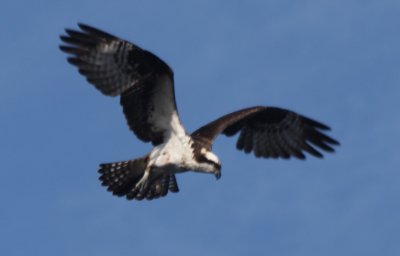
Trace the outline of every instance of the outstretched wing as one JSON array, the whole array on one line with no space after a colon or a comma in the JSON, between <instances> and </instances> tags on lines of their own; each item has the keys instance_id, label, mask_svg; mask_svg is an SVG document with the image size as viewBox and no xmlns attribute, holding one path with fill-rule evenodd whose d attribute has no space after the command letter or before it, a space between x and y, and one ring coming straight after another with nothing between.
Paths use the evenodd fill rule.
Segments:
<instances>
[{"instance_id":1,"label":"outstretched wing","mask_svg":"<svg viewBox=\"0 0 400 256\"><path fill-rule=\"evenodd\" d=\"M81 31L66 29L66 35L60 37L65 44L60 46L61 50L69 54L68 62L76 66L81 74L102 93L109 96L121 96L120 102L129 126L138 138L146 142L151 142L155 145L160 144L173 131L177 133L184 132L177 113L174 92L173 73L169 66L155 55L129 42L97 29L83 24L78 24Z\"/></svg>"},{"instance_id":2,"label":"outstretched wing","mask_svg":"<svg viewBox=\"0 0 400 256\"><path fill-rule=\"evenodd\" d=\"M228 114L202 127L193 133L192 137L199 142L205 147L211 149L213 141L218 134L222 133L227 136L231 136L240 133L237 143L237 148L247 153L254 152L256 157L289 158L293 156L300 159L305 159L304 151L321 158L323 156L317 149L323 150L329 152L334 152L333 145L340 145L337 141L324 134L322 131L330 130L329 127L321 123L288 110L274 107L252 107Z\"/></svg>"}]
</instances>

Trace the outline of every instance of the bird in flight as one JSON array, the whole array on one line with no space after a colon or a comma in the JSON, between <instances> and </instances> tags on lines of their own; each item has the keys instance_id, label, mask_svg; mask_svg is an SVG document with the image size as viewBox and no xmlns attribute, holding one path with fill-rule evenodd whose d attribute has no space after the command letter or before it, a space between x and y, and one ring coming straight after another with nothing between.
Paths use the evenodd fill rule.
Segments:
<instances>
[{"instance_id":1,"label":"bird in flight","mask_svg":"<svg viewBox=\"0 0 400 256\"><path fill-rule=\"evenodd\" d=\"M287 159L293 157L300 159L305 159L304 151L318 158L324 157L320 151L334 152L333 146L339 145L338 141L323 133L331 128L322 123L288 110L269 106L259 106L251 107L227 114L201 127L190 134L184 128L179 117L175 100L173 71L165 62L152 53L132 43L90 26L78 23L80 30L65 29L66 34L60 37L64 44L60 46L61 50L69 55L68 62L77 67L79 72L105 96L120 96L120 102L129 127L141 141L152 143L154 147L147 155L135 159L119 162L100 164L99 172L101 184L116 196L124 196L130 200L154 199L166 196L170 192L179 192L176 174L190 171L214 174L218 180L221 176L221 161L212 151L213 140L220 134L230 137L239 134L236 147L246 153L254 153L255 157Z\"/></svg>"}]
</instances>

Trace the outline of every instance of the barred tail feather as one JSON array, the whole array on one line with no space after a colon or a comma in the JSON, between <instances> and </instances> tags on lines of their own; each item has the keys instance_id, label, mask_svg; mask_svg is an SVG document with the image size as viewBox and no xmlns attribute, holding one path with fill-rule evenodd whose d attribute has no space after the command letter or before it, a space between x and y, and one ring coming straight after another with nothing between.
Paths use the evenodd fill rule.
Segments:
<instances>
[{"instance_id":1,"label":"barred tail feather","mask_svg":"<svg viewBox=\"0 0 400 256\"><path fill-rule=\"evenodd\" d=\"M124 196L133 188L143 175L147 164L147 158L140 158L138 159L120 162L101 164L98 172L102 175L99 178L103 186L107 186L109 191L118 196Z\"/></svg>"},{"instance_id":2,"label":"barred tail feather","mask_svg":"<svg viewBox=\"0 0 400 256\"><path fill-rule=\"evenodd\" d=\"M102 185L108 187L108 191L112 192L115 196L125 196L129 200L135 199L140 200L145 199L149 200L165 196L170 192L178 192L179 190L174 174L164 174L158 177L150 177L150 182L145 190L139 190L136 186L137 182L143 177L145 169L148 163L148 157L145 157L127 161L101 164L98 172L101 174L99 179L102 183Z\"/></svg>"}]
</instances>

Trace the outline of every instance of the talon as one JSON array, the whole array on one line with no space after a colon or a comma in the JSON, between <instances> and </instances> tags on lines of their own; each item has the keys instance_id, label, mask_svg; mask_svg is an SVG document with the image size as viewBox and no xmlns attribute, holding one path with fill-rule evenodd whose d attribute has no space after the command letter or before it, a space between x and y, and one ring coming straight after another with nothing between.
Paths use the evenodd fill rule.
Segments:
<instances>
[{"instance_id":1,"label":"talon","mask_svg":"<svg viewBox=\"0 0 400 256\"><path fill-rule=\"evenodd\" d=\"M136 190L140 191L138 192L141 193L146 190L148 184L147 180L140 180L135 186L135 190Z\"/></svg>"},{"instance_id":2,"label":"talon","mask_svg":"<svg viewBox=\"0 0 400 256\"><path fill-rule=\"evenodd\" d=\"M141 193L147 189L148 183L148 178L149 174L146 170L143 176L135 186L135 190L139 190L139 193Z\"/></svg>"}]
</instances>

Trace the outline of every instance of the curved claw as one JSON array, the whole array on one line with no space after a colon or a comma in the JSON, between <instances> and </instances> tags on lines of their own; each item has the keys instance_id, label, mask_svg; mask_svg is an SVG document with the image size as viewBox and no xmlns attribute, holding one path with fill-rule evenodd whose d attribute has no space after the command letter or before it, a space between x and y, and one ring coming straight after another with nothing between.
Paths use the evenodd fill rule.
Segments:
<instances>
[{"instance_id":1,"label":"curved claw","mask_svg":"<svg viewBox=\"0 0 400 256\"><path fill-rule=\"evenodd\" d=\"M137 182L135 186L135 190L137 190L141 193L143 192L147 189L149 178L148 180L149 174L148 170L147 172L146 170L143 176L139 181L140 182Z\"/></svg>"}]
</instances>

